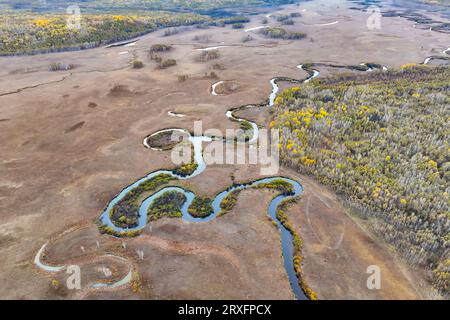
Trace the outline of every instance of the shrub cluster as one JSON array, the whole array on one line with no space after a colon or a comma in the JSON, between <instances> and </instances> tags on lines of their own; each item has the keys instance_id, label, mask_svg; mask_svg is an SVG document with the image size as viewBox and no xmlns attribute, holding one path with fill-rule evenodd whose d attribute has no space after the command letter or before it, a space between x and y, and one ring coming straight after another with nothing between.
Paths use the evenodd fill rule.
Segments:
<instances>
[{"instance_id":1,"label":"shrub cluster","mask_svg":"<svg viewBox=\"0 0 450 320\"><path fill-rule=\"evenodd\" d=\"M259 31L261 34L266 36L270 38L279 39L285 39L297 40L302 39L306 37L306 33L300 32L288 31L282 28L276 27L272 27L268 28L264 28Z\"/></svg>"}]
</instances>

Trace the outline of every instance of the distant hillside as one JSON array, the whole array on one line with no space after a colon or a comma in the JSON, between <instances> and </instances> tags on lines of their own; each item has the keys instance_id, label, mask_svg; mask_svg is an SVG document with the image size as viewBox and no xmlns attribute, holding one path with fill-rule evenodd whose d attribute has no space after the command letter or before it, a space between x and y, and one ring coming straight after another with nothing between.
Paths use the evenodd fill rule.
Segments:
<instances>
[{"instance_id":1,"label":"distant hillside","mask_svg":"<svg viewBox=\"0 0 450 320\"><path fill-rule=\"evenodd\" d=\"M212 22L209 17L190 13L175 13L160 11L152 11L147 13L126 15L110 14L85 14L81 16L81 29L70 29L66 23L68 16L63 14L53 14L19 13L7 15L0 15L0 55L8 55L52 52L90 48L118 41L122 41L148 33L163 27L170 27L200 23Z\"/></svg>"},{"instance_id":2,"label":"distant hillside","mask_svg":"<svg viewBox=\"0 0 450 320\"><path fill-rule=\"evenodd\" d=\"M38 12L46 11L47 12L64 12L67 7L71 5L77 5L81 8L93 11L101 11L126 9L127 10L153 10L176 11L201 11L214 9L227 8L239 6L256 5L278 5L299 2L295 0L87 0L83 1L47 0L0 0L0 6L15 10L30 10Z\"/></svg>"}]
</instances>

